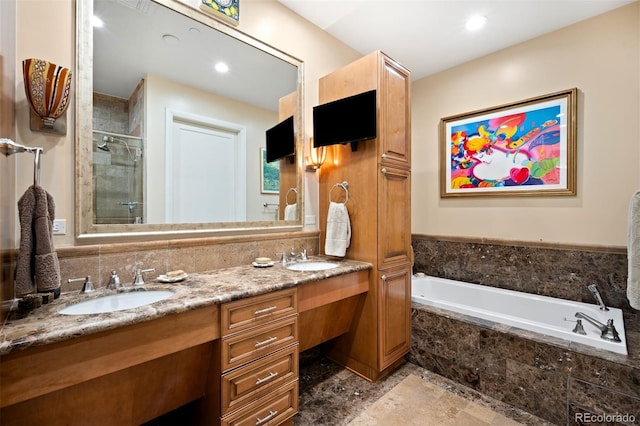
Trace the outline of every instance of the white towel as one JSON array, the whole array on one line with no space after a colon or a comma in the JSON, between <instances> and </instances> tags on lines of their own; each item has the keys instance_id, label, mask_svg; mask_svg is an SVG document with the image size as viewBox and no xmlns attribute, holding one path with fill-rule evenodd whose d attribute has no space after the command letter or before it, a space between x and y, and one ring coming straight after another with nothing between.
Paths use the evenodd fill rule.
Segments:
<instances>
[{"instance_id":1,"label":"white towel","mask_svg":"<svg viewBox=\"0 0 640 426\"><path fill-rule=\"evenodd\" d=\"M297 205L298 204L294 203L286 206L284 210L284 220L287 221L297 220Z\"/></svg>"},{"instance_id":2,"label":"white towel","mask_svg":"<svg viewBox=\"0 0 640 426\"><path fill-rule=\"evenodd\" d=\"M632 196L629 209L627 249L628 265L627 297L631 306L635 309L640 310L640 189Z\"/></svg>"},{"instance_id":3,"label":"white towel","mask_svg":"<svg viewBox=\"0 0 640 426\"><path fill-rule=\"evenodd\" d=\"M327 224L325 246L325 255L344 257L350 244L351 230L349 215L345 203L340 203L330 202L327 219Z\"/></svg>"}]
</instances>

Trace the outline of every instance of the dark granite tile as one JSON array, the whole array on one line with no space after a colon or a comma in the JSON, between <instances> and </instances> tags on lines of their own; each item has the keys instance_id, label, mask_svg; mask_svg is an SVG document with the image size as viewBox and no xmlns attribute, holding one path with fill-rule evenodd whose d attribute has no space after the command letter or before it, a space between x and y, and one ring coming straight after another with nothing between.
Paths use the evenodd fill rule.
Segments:
<instances>
[{"instance_id":1,"label":"dark granite tile","mask_svg":"<svg viewBox=\"0 0 640 426\"><path fill-rule=\"evenodd\" d=\"M491 330L480 330L480 348L483 350L490 350L502 357L533 365L534 361L534 351L535 343L530 340L522 338L512 334L506 334L502 332Z\"/></svg>"},{"instance_id":2,"label":"dark granite tile","mask_svg":"<svg viewBox=\"0 0 640 426\"><path fill-rule=\"evenodd\" d=\"M617 414L633 416L636 420L640 418L640 398L635 397L611 390L607 388L577 379L569 378L568 385L568 403L581 407L593 413L605 415L617 415Z\"/></svg>"},{"instance_id":3,"label":"dark granite tile","mask_svg":"<svg viewBox=\"0 0 640 426\"><path fill-rule=\"evenodd\" d=\"M606 362L606 382L608 387L614 390L619 391L632 396L640 398L640 368L627 366L611 362Z\"/></svg>"},{"instance_id":4,"label":"dark granite tile","mask_svg":"<svg viewBox=\"0 0 640 426\"><path fill-rule=\"evenodd\" d=\"M534 392L526 388L521 387L513 383L506 382L504 378L500 378L496 376L486 375L480 375L480 386L479 390L489 396L498 400L525 410L532 413L535 413L536 404Z\"/></svg>"},{"instance_id":5,"label":"dark granite tile","mask_svg":"<svg viewBox=\"0 0 640 426\"><path fill-rule=\"evenodd\" d=\"M566 387L567 379L565 375L551 371L544 371L530 365L523 364L512 360L507 360L507 364L506 381L519 387L533 392L535 404L535 414L552 422L560 424L566 416L565 412L567 385Z\"/></svg>"}]
</instances>

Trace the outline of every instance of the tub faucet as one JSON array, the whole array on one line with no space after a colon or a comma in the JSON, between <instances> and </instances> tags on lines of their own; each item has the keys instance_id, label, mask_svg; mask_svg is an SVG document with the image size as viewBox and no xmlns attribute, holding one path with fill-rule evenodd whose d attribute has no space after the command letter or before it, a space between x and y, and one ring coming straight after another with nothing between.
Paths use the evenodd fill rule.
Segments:
<instances>
[{"instance_id":1,"label":"tub faucet","mask_svg":"<svg viewBox=\"0 0 640 426\"><path fill-rule=\"evenodd\" d=\"M601 338L605 340L617 342L621 342L618 333L613 324L613 319L609 319L605 325L598 321L581 312L577 312L575 315L576 318L583 318L596 327L601 331Z\"/></svg>"},{"instance_id":2,"label":"tub faucet","mask_svg":"<svg viewBox=\"0 0 640 426\"><path fill-rule=\"evenodd\" d=\"M588 286L589 291L591 292L596 300L600 306L600 310L607 311L609 310L606 306L595 284L592 284Z\"/></svg>"}]
</instances>

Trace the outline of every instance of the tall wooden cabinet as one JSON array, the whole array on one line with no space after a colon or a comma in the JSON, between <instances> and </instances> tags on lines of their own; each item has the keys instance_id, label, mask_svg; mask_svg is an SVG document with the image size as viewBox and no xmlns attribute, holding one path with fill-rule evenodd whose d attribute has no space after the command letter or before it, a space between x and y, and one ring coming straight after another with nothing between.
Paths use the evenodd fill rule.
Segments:
<instances>
[{"instance_id":1,"label":"tall wooden cabinet","mask_svg":"<svg viewBox=\"0 0 640 426\"><path fill-rule=\"evenodd\" d=\"M377 98L377 139L359 142L355 150L349 145L335 145L328 150L328 159L319 171L321 252L324 248L329 200L340 202L344 200L342 191L331 190L335 183L348 182L349 198L347 204L352 230L351 243L346 254L347 258L369 262L375 265L371 273L369 291L356 308L358 321L354 322L349 332L325 345L326 355L369 380L376 380L402 361L410 346L411 227L410 214L411 175L410 134L410 74L408 70L381 52L376 51L320 79L319 84L319 100L321 104L375 89Z\"/></svg>"}]
</instances>

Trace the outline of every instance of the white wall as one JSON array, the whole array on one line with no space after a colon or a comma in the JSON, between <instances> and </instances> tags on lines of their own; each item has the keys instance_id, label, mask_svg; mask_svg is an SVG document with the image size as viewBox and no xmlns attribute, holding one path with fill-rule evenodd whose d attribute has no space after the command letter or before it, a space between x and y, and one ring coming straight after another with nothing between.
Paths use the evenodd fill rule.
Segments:
<instances>
[{"instance_id":1,"label":"white wall","mask_svg":"<svg viewBox=\"0 0 640 426\"><path fill-rule=\"evenodd\" d=\"M640 3L630 5L445 71L413 83L412 100L412 232L420 234L450 236L617 246L626 246L628 204L631 196L640 186ZM439 198L439 154L438 125L441 118L563 90L578 87L578 151L577 196L543 197L466 198L462 199Z\"/></svg>"}]
</instances>

